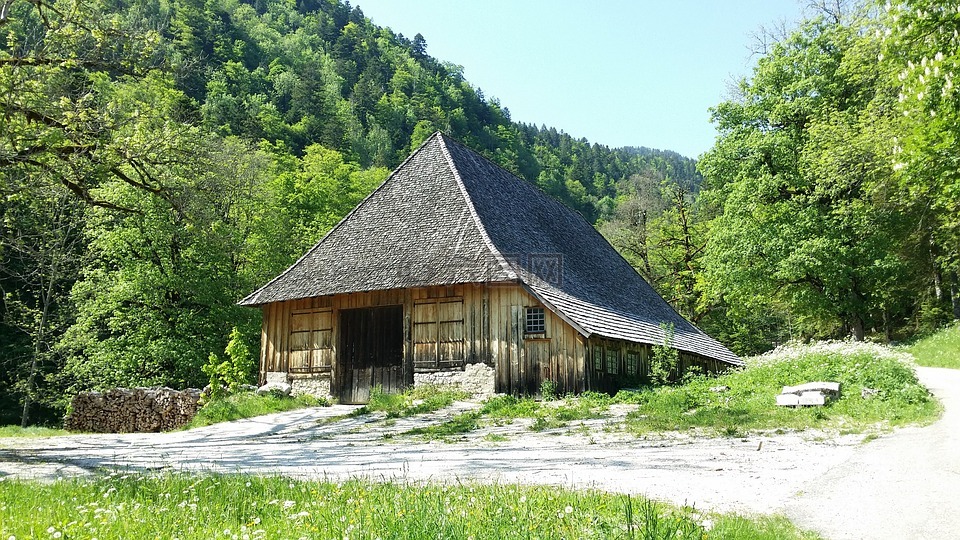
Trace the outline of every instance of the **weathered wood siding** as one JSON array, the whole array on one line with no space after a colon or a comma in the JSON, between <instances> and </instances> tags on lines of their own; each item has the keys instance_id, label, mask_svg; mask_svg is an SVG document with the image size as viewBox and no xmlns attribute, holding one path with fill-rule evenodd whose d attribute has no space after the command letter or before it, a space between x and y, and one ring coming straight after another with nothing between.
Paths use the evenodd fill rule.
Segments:
<instances>
[{"instance_id":1,"label":"weathered wood siding","mask_svg":"<svg viewBox=\"0 0 960 540\"><path fill-rule=\"evenodd\" d=\"M586 364L587 372L587 390L605 392L612 394L622 388L627 388L649 383L650 363L652 352L652 345L610 339L594 336L588 340ZM720 361L681 351L679 355L679 377L693 368L699 369L703 374L715 374L728 370L731 366Z\"/></svg>"},{"instance_id":2,"label":"weathered wood siding","mask_svg":"<svg viewBox=\"0 0 960 540\"><path fill-rule=\"evenodd\" d=\"M557 382L558 392L580 392L587 389L584 369L585 341L576 330L549 310L544 308L544 333L525 334L526 308L543 306L519 285L468 284L464 285L345 294L274 303L264 306L260 371L261 383L267 372L280 371L296 376L304 375L329 377L333 381L339 381L337 347L340 342L339 325L341 310L394 305L403 305L404 363L404 380L411 385L414 372L461 369L464 364L482 362L496 367L496 388L498 392L536 394L543 380Z\"/></svg>"}]
</instances>

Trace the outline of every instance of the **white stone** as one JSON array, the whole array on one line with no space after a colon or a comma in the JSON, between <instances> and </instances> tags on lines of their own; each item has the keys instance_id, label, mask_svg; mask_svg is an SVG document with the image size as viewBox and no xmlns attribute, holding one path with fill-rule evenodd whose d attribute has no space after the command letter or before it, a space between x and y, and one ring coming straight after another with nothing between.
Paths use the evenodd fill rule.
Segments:
<instances>
[{"instance_id":1,"label":"white stone","mask_svg":"<svg viewBox=\"0 0 960 540\"><path fill-rule=\"evenodd\" d=\"M803 392L799 397L799 405L804 406L821 406L826 404L826 398L824 394L818 391L809 391L807 392Z\"/></svg>"},{"instance_id":2,"label":"white stone","mask_svg":"<svg viewBox=\"0 0 960 540\"><path fill-rule=\"evenodd\" d=\"M265 381L267 384L274 383L288 383L288 372L267 372L265 377Z\"/></svg>"},{"instance_id":3,"label":"white stone","mask_svg":"<svg viewBox=\"0 0 960 540\"><path fill-rule=\"evenodd\" d=\"M495 387L495 372L494 368L483 363L466 364L462 370L456 370L422 373L414 373L414 386L428 385L447 386L467 392L475 396L481 397L493 395Z\"/></svg>"},{"instance_id":4,"label":"white stone","mask_svg":"<svg viewBox=\"0 0 960 540\"><path fill-rule=\"evenodd\" d=\"M798 406L799 402L800 396L793 394L781 394L776 397L776 401L778 406Z\"/></svg>"},{"instance_id":5,"label":"white stone","mask_svg":"<svg viewBox=\"0 0 960 540\"><path fill-rule=\"evenodd\" d=\"M331 399L331 385L329 376L321 376L319 377L293 378L290 380L291 390L291 394L295 396L302 395L311 395L318 398Z\"/></svg>"}]
</instances>

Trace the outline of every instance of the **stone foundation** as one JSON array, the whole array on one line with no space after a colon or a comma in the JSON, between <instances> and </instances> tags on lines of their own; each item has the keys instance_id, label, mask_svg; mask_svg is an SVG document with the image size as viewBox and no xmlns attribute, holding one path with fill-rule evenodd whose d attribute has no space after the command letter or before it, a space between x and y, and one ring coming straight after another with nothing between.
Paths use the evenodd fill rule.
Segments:
<instances>
[{"instance_id":1,"label":"stone foundation","mask_svg":"<svg viewBox=\"0 0 960 540\"><path fill-rule=\"evenodd\" d=\"M495 386L495 372L494 368L483 363L467 364L463 370L420 373L414 373L414 386L428 385L447 386L454 387L477 396L488 396L494 394Z\"/></svg>"},{"instance_id":2,"label":"stone foundation","mask_svg":"<svg viewBox=\"0 0 960 540\"><path fill-rule=\"evenodd\" d=\"M294 396L306 394L321 398L329 399L331 396L331 384L329 376L323 376L321 377L297 378L291 378L289 382L292 388L291 393Z\"/></svg>"},{"instance_id":3,"label":"stone foundation","mask_svg":"<svg viewBox=\"0 0 960 540\"><path fill-rule=\"evenodd\" d=\"M331 399L331 383L329 374L315 375L291 375L286 372L267 372L265 375L265 383L288 383L291 387L291 395L295 396L305 394L312 395L319 398Z\"/></svg>"}]
</instances>

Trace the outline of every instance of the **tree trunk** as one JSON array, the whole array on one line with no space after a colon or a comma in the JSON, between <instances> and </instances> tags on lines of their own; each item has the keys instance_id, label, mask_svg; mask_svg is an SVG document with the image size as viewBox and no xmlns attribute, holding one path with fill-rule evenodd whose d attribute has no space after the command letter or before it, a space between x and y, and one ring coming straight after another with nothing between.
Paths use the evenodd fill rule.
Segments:
<instances>
[{"instance_id":1,"label":"tree trunk","mask_svg":"<svg viewBox=\"0 0 960 540\"><path fill-rule=\"evenodd\" d=\"M960 290L958 290L958 276L955 271L951 271L949 275L950 279L950 285L949 292L952 309L953 319L956 320L960 320Z\"/></svg>"},{"instance_id":2,"label":"tree trunk","mask_svg":"<svg viewBox=\"0 0 960 540\"><path fill-rule=\"evenodd\" d=\"M855 315L852 319L851 330L856 341L861 342L865 341L865 332L863 320L860 316Z\"/></svg>"}]
</instances>

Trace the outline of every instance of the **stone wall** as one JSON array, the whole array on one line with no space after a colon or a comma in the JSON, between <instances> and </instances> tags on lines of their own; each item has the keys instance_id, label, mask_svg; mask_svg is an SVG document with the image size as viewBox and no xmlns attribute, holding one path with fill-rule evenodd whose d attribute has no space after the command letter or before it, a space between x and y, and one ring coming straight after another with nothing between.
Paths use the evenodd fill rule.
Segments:
<instances>
[{"instance_id":1,"label":"stone wall","mask_svg":"<svg viewBox=\"0 0 960 540\"><path fill-rule=\"evenodd\" d=\"M414 374L414 386L426 385L451 386L470 393L476 396L488 396L494 394L495 386L495 372L494 368L483 363L467 364L462 371L444 371Z\"/></svg>"},{"instance_id":2,"label":"stone wall","mask_svg":"<svg viewBox=\"0 0 960 540\"><path fill-rule=\"evenodd\" d=\"M189 389L182 391L162 387L157 388L115 389L104 392L90 392L78 394L72 401L71 411L65 420L65 429L73 431L82 431L107 433L152 432L164 431L178 428L188 423L195 415L199 407L200 389Z\"/></svg>"},{"instance_id":3,"label":"stone wall","mask_svg":"<svg viewBox=\"0 0 960 540\"><path fill-rule=\"evenodd\" d=\"M291 395L295 396L305 394L312 395L319 398L330 398L331 385L329 376L323 376L321 377L314 377L292 378L289 381L291 388Z\"/></svg>"}]
</instances>

